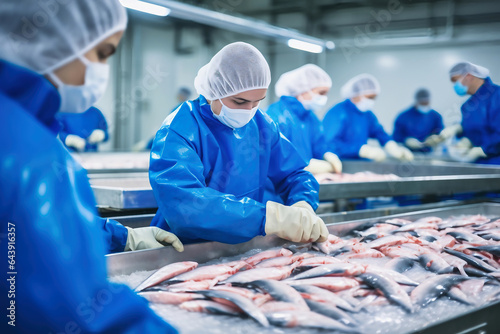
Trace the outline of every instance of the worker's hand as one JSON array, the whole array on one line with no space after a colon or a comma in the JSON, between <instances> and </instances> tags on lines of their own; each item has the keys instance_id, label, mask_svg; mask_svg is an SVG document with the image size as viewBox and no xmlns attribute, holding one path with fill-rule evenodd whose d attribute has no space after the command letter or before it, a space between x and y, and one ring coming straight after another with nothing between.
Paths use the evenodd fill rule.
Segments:
<instances>
[{"instance_id":1,"label":"worker's hand","mask_svg":"<svg viewBox=\"0 0 500 334\"><path fill-rule=\"evenodd\" d=\"M128 231L128 235L125 248L125 251L132 251L146 249L160 248L167 245L171 244L174 249L180 252L182 252L184 249L183 245L176 235L157 227L152 227L132 228L126 227Z\"/></svg>"},{"instance_id":2,"label":"worker's hand","mask_svg":"<svg viewBox=\"0 0 500 334\"><path fill-rule=\"evenodd\" d=\"M438 145L444 141L444 139L443 137L439 135L434 134L432 135L431 135L425 139L424 143L426 146L433 147Z\"/></svg>"},{"instance_id":3,"label":"worker's hand","mask_svg":"<svg viewBox=\"0 0 500 334\"><path fill-rule=\"evenodd\" d=\"M445 140L453 137L462 132L463 130L462 126L460 124L456 124L447 127L442 130L439 135L441 137Z\"/></svg>"},{"instance_id":4,"label":"worker's hand","mask_svg":"<svg viewBox=\"0 0 500 334\"><path fill-rule=\"evenodd\" d=\"M267 235L275 234L281 238L296 242L311 242L313 241L322 242L326 241L329 233L324 221L316 215L308 203L301 201L291 206L286 206L269 200L266 204L266 214L265 231Z\"/></svg>"},{"instance_id":5,"label":"worker's hand","mask_svg":"<svg viewBox=\"0 0 500 334\"><path fill-rule=\"evenodd\" d=\"M459 149L470 150L473 146L472 142L466 137L462 137L455 145L455 147Z\"/></svg>"},{"instance_id":6,"label":"worker's hand","mask_svg":"<svg viewBox=\"0 0 500 334\"><path fill-rule=\"evenodd\" d=\"M331 152L326 152L324 155L324 160L325 160L331 164L335 173L342 173L342 163L339 157L335 154Z\"/></svg>"},{"instance_id":7,"label":"worker's hand","mask_svg":"<svg viewBox=\"0 0 500 334\"><path fill-rule=\"evenodd\" d=\"M386 154L384 150L382 148L365 144L360 149L358 155L362 158L368 159L376 161L382 161L386 159Z\"/></svg>"},{"instance_id":8,"label":"worker's hand","mask_svg":"<svg viewBox=\"0 0 500 334\"><path fill-rule=\"evenodd\" d=\"M409 148L415 150L416 150L420 149L424 147L424 143L413 137L410 137L405 140L405 145Z\"/></svg>"},{"instance_id":9,"label":"worker's hand","mask_svg":"<svg viewBox=\"0 0 500 334\"><path fill-rule=\"evenodd\" d=\"M93 144L102 142L105 138L105 133L103 130L99 129L95 129L90 135L87 139L89 143Z\"/></svg>"},{"instance_id":10,"label":"worker's hand","mask_svg":"<svg viewBox=\"0 0 500 334\"><path fill-rule=\"evenodd\" d=\"M387 153L391 156L402 161L412 161L414 158L413 154L411 151L404 147L399 146L396 142L391 140L392 141L387 142L385 146L384 147Z\"/></svg>"},{"instance_id":11,"label":"worker's hand","mask_svg":"<svg viewBox=\"0 0 500 334\"><path fill-rule=\"evenodd\" d=\"M465 155L466 161L473 162L480 158L486 158L487 156L481 147L472 147Z\"/></svg>"},{"instance_id":12,"label":"worker's hand","mask_svg":"<svg viewBox=\"0 0 500 334\"><path fill-rule=\"evenodd\" d=\"M82 138L76 135L68 134L65 140L65 145L69 147L75 148L76 150L81 151L85 149L86 143L85 139Z\"/></svg>"},{"instance_id":13,"label":"worker's hand","mask_svg":"<svg viewBox=\"0 0 500 334\"><path fill-rule=\"evenodd\" d=\"M332 164L324 160L315 159L311 159L308 166L304 169L309 172L313 174L328 173L330 173L334 171Z\"/></svg>"}]
</instances>

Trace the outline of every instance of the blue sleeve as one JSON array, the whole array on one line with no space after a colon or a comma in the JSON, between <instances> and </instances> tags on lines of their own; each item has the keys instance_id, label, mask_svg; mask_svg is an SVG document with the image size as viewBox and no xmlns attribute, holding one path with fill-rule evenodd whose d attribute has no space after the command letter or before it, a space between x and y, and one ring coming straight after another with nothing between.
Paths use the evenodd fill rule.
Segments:
<instances>
[{"instance_id":1,"label":"blue sleeve","mask_svg":"<svg viewBox=\"0 0 500 334\"><path fill-rule=\"evenodd\" d=\"M238 198L233 195L220 192L207 186L205 181L203 164L195 149L181 136L173 130L163 126L159 131L153 144L151 154L149 175L151 185L161 213L174 233L189 239L197 239L212 240L232 244L248 241L256 236L265 234L265 205L248 197Z\"/></svg>"},{"instance_id":2,"label":"blue sleeve","mask_svg":"<svg viewBox=\"0 0 500 334\"><path fill-rule=\"evenodd\" d=\"M65 142L66 138L70 133L68 131L68 125L66 121L64 116L58 116L57 119L60 125L60 129L58 134L60 139L63 143ZM60 113L59 115L61 115Z\"/></svg>"},{"instance_id":3,"label":"blue sleeve","mask_svg":"<svg viewBox=\"0 0 500 334\"><path fill-rule=\"evenodd\" d=\"M406 126L404 123L403 116L399 115L396 120L395 122L393 135L393 139L397 142L402 143L407 139Z\"/></svg>"},{"instance_id":4,"label":"blue sleeve","mask_svg":"<svg viewBox=\"0 0 500 334\"><path fill-rule=\"evenodd\" d=\"M439 134L444 128L443 120L441 115L440 114L436 112L436 125L434 130L432 134Z\"/></svg>"},{"instance_id":5,"label":"blue sleeve","mask_svg":"<svg viewBox=\"0 0 500 334\"><path fill-rule=\"evenodd\" d=\"M311 141L313 156L313 158L318 159L323 159L323 157L326 152L336 153L327 149L323 126L321 122L314 116L310 124L311 128Z\"/></svg>"},{"instance_id":6,"label":"blue sleeve","mask_svg":"<svg viewBox=\"0 0 500 334\"><path fill-rule=\"evenodd\" d=\"M500 88L499 88L496 95L492 95L491 102L487 111L488 119L488 123L483 135L483 143L481 146L486 155L490 157L500 156Z\"/></svg>"},{"instance_id":7,"label":"blue sleeve","mask_svg":"<svg viewBox=\"0 0 500 334\"><path fill-rule=\"evenodd\" d=\"M377 117L372 113L370 111L371 115L370 122L369 128L370 126L370 138L377 139L382 147L383 146L387 143L387 142L391 140L391 138L385 131L383 127L378 121Z\"/></svg>"},{"instance_id":8,"label":"blue sleeve","mask_svg":"<svg viewBox=\"0 0 500 334\"><path fill-rule=\"evenodd\" d=\"M277 135L271 149L271 155L272 159L269 168L269 177L275 186L277 192L286 200L285 205L291 205L300 201L306 201L316 210L319 204L319 184L312 174L303 169L308 165L300 156L296 149L287 138L285 138L280 132L276 131Z\"/></svg>"},{"instance_id":9,"label":"blue sleeve","mask_svg":"<svg viewBox=\"0 0 500 334\"><path fill-rule=\"evenodd\" d=\"M18 274L16 280L16 329L23 333L56 333L67 332L100 333L176 333L174 329L155 314L144 300L124 285L110 283L107 278L104 241L96 214L92 191L84 172L72 159L65 149L52 137L48 141L32 127L29 133L38 135L26 140L14 133L20 129L12 124L0 134L1 141L16 138L16 148L1 152L4 159L8 159L11 164L0 164L0 203L1 233L7 236L7 228L14 226L16 258L15 269ZM2 294L7 295L6 280L2 278ZM7 254L7 242L1 242L2 254ZM24 121L17 125L28 126ZM3 305L7 298L2 298ZM6 114L17 114L13 111ZM3 270L2 276L7 273Z\"/></svg>"},{"instance_id":10,"label":"blue sleeve","mask_svg":"<svg viewBox=\"0 0 500 334\"><path fill-rule=\"evenodd\" d=\"M346 118L334 107L328 112L323 121L324 134L326 145L326 149L338 155L342 159L354 159L359 158L359 151L362 145L356 141L352 141L346 132L347 126L345 126L345 122Z\"/></svg>"},{"instance_id":11,"label":"blue sleeve","mask_svg":"<svg viewBox=\"0 0 500 334\"><path fill-rule=\"evenodd\" d=\"M123 252L125 247L128 235L128 230L123 225L116 221L111 219L99 218L102 229L104 234L105 244L106 249L108 253Z\"/></svg>"}]
</instances>

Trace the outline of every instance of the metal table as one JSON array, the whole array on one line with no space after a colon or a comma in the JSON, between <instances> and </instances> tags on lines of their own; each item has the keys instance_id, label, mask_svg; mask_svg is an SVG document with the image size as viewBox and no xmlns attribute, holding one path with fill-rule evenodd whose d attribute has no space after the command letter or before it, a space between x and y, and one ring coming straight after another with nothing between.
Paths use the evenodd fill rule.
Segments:
<instances>
[{"instance_id":1,"label":"metal table","mask_svg":"<svg viewBox=\"0 0 500 334\"><path fill-rule=\"evenodd\" d=\"M147 172L149 168L149 152L101 152L99 153L72 153L73 157L87 170L90 177L94 174L107 174L126 173Z\"/></svg>"},{"instance_id":2,"label":"metal table","mask_svg":"<svg viewBox=\"0 0 500 334\"><path fill-rule=\"evenodd\" d=\"M170 247L158 249L138 251L107 255L107 263L109 276L122 275L127 275L137 271L157 269L170 263L190 260L202 263L222 257L228 257L238 255L253 249L264 249L293 244L274 236L257 237L248 242L236 245L229 245L216 242L210 242L198 244L186 245L184 252L178 253ZM497 315L500 310L500 301L495 303L475 309L469 313L457 315L450 315L450 318L421 330L415 333L430 334L457 333L497 333L500 326L500 319ZM500 216L500 204L483 203L447 208L433 209L382 217L358 220L335 224L331 224L327 227L331 233L341 236L346 235L355 228L365 223L397 217L414 220L428 216L434 216L445 218L453 215L472 214L480 214L490 216Z\"/></svg>"},{"instance_id":3,"label":"metal table","mask_svg":"<svg viewBox=\"0 0 500 334\"><path fill-rule=\"evenodd\" d=\"M344 166L345 173L354 173L362 171L369 171L380 174L396 174L402 178L395 181L328 183L321 184L319 193L320 201L329 201L352 198L362 198L380 196L392 196L437 194L441 195L474 192L500 191L500 168L483 165L435 162L427 163L379 163L360 161L345 161ZM95 174L90 180L99 207L123 210L153 208L157 208L157 204L147 177L147 173L122 173L118 174Z\"/></svg>"}]
</instances>

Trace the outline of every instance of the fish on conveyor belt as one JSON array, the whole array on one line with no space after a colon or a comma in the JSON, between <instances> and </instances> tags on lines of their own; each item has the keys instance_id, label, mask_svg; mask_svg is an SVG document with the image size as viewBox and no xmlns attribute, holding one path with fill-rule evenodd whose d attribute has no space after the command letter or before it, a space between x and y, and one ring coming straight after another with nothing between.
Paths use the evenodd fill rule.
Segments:
<instances>
[{"instance_id":1,"label":"fish on conveyor belt","mask_svg":"<svg viewBox=\"0 0 500 334\"><path fill-rule=\"evenodd\" d=\"M282 256L274 258L264 260L255 265L255 268L259 268L280 267L290 265L296 262L304 259L313 257L314 255L307 253L301 253L303 254L298 254L291 256Z\"/></svg>"},{"instance_id":2,"label":"fish on conveyor belt","mask_svg":"<svg viewBox=\"0 0 500 334\"><path fill-rule=\"evenodd\" d=\"M343 261L339 259L334 257L320 256L316 256L314 257L306 258L302 260L298 261L298 263L297 267L308 266L318 266L328 264L330 264L339 263Z\"/></svg>"},{"instance_id":3,"label":"fish on conveyor belt","mask_svg":"<svg viewBox=\"0 0 500 334\"><path fill-rule=\"evenodd\" d=\"M381 237L366 244L367 247L372 248L378 249L378 248L386 246L398 245L409 242L409 238L399 235L389 235L387 236Z\"/></svg>"},{"instance_id":4,"label":"fish on conveyor belt","mask_svg":"<svg viewBox=\"0 0 500 334\"><path fill-rule=\"evenodd\" d=\"M264 280L258 280L247 283L249 286L256 287L261 290L268 293L271 297L277 301L279 301L291 303L305 310L309 310L308 306L300 294L300 293L288 285L280 281L266 279Z\"/></svg>"},{"instance_id":5,"label":"fish on conveyor belt","mask_svg":"<svg viewBox=\"0 0 500 334\"><path fill-rule=\"evenodd\" d=\"M439 255L434 253L428 253L420 255L419 260L422 265L425 269L438 274L444 274L453 272L454 268Z\"/></svg>"},{"instance_id":6,"label":"fish on conveyor belt","mask_svg":"<svg viewBox=\"0 0 500 334\"><path fill-rule=\"evenodd\" d=\"M150 302L154 303L178 305L179 304L196 299L203 299L203 297L198 294L190 293L176 293L165 291L143 291L138 294L143 297Z\"/></svg>"},{"instance_id":7,"label":"fish on conveyor belt","mask_svg":"<svg viewBox=\"0 0 500 334\"><path fill-rule=\"evenodd\" d=\"M173 283L177 282L190 281L200 281L213 279L225 275L232 275L236 273L237 269L228 265L224 264L218 264L216 265L211 265L207 266L199 267L193 270L177 276L170 278L167 282Z\"/></svg>"},{"instance_id":8,"label":"fish on conveyor belt","mask_svg":"<svg viewBox=\"0 0 500 334\"><path fill-rule=\"evenodd\" d=\"M414 304L420 307L424 307L426 306L448 292L452 287L468 279L468 278L460 275L448 274L434 276L428 279L415 288L411 293L411 299Z\"/></svg>"},{"instance_id":9,"label":"fish on conveyor belt","mask_svg":"<svg viewBox=\"0 0 500 334\"><path fill-rule=\"evenodd\" d=\"M220 302L220 300L224 300L228 301L241 309L243 312L263 326L268 328L269 323L264 315L257 306L253 304L250 300L245 298L240 295L233 293L225 291L207 290L195 291L197 293L214 300L215 301Z\"/></svg>"},{"instance_id":10,"label":"fish on conveyor belt","mask_svg":"<svg viewBox=\"0 0 500 334\"><path fill-rule=\"evenodd\" d=\"M402 284L412 286L417 286L419 283L402 274L392 270L385 268L373 265L368 265L365 271L365 272L369 272L377 274L381 274L391 279L400 284Z\"/></svg>"},{"instance_id":11,"label":"fish on conveyor belt","mask_svg":"<svg viewBox=\"0 0 500 334\"><path fill-rule=\"evenodd\" d=\"M347 311L352 312L357 312L356 308L352 305L345 299L334 293L328 290L312 285L296 285L292 287L299 292L304 299L308 299L316 301L330 304Z\"/></svg>"},{"instance_id":12,"label":"fish on conveyor belt","mask_svg":"<svg viewBox=\"0 0 500 334\"><path fill-rule=\"evenodd\" d=\"M345 325L353 327L357 327L358 323L349 315L335 306L327 303L315 301L307 298L306 302L310 309L314 312L321 314L338 321Z\"/></svg>"},{"instance_id":13,"label":"fish on conveyor belt","mask_svg":"<svg viewBox=\"0 0 500 334\"><path fill-rule=\"evenodd\" d=\"M481 260L472 256L463 253L449 248L445 248L444 251L461 259L465 261L469 264L475 267L488 273L494 272L498 270Z\"/></svg>"},{"instance_id":14,"label":"fish on conveyor belt","mask_svg":"<svg viewBox=\"0 0 500 334\"><path fill-rule=\"evenodd\" d=\"M425 217L427 218L422 218L414 222L408 223L403 225L397 229L393 230L391 233L405 232L418 229L437 229L440 222L442 222L442 219L437 217Z\"/></svg>"},{"instance_id":15,"label":"fish on conveyor belt","mask_svg":"<svg viewBox=\"0 0 500 334\"><path fill-rule=\"evenodd\" d=\"M472 247L468 247L468 249L480 251L484 251L489 253L497 257L500 257L500 245L496 244L498 245L488 245Z\"/></svg>"},{"instance_id":16,"label":"fish on conveyor belt","mask_svg":"<svg viewBox=\"0 0 500 334\"><path fill-rule=\"evenodd\" d=\"M292 272L296 266L293 263L292 265L283 267L257 268L239 272L230 277L222 283L246 283L251 282L256 280L267 279L281 280L289 277Z\"/></svg>"},{"instance_id":17,"label":"fish on conveyor belt","mask_svg":"<svg viewBox=\"0 0 500 334\"><path fill-rule=\"evenodd\" d=\"M210 300L195 300L189 301L183 303L179 305L180 308L191 312L199 312L215 314L227 315L238 316L242 314L241 310L237 307L225 304L218 303Z\"/></svg>"},{"instance_id":18,"label":"fish on conveyor belt","mask_svg":"<svg viewBox=\"0 0 500 334\"><path fill-rule=\"evenodd\" d=\"M295 280L311 278L317 277L334 276L356 276L361 274L365 272L365 266L357 263L339 262L341 263L328 264L316 267L299 274L292 277L288 278L288 280Z\"/></svg>"},{"instance_id":19,"label":"fish on conveyor belt","mask_svg":"<svg viewBox=\"0 0 500 334\"><path fill-rule=\"evenodd\" d=\"M194 269L198 266L198 262L186 261L169 264L159 269L150 276L144 281L135 288L135 291L138 292L155 285L160 283L173 277L184 273Z\"/></svg>"},{"instance_id":20,"label":"fish on conveyor belt","mask_svg":"<svg viewBox=\"0 0 500 334\"><path fill-rule=\"evenodd\" d=\"M381 291L388 300L401 306L408 312L413 312L413 307L409 295L393 280L387 277L382 274L377 274L368 272L359 276L359 277L363 282L377 290Z\"/></svg>"},{"instance_id":21,"label":"fish on conveyor belt","mask_svg":"<svg viewBox=\"0 0 500 334\"><path fill-rule=\"evenodd\" d=\"M265 313L269 313L283 311L300 311L304 310L303 308L290 302L276 301L271 300L259 306L259 308L265 315Z\"/></svg>"},{"instance_id":22,"label":"fish on conveyor belt","mask_svg":"<svg viewBox=\"0 0 500 334\"><path fill-rule=\"evenodd\" d=\"M317 277L315 278L286 281L286 283L293 286L302 285L312 285L332 291L339 291L352 288L358 286L359 286L359 282L354 279L350 278L340 277Z\"/></svg>"},{"instance_id":23,"label":"fish on conveyor belt","mask_svg":"<svg viewBox=\"0 0 500 334\"><path fill-rule=\"evenodd\" d=\"M404 257L399 257L391 260L384 265L384 268L401 273L403 273L409 270L413 267L415 263L413 259L408 258Z\"/></svg>"},{"instance_id":24,"label":"fish on conveyor belt","mask_svg":"<svg viewBox=\"0 0 500 334\"><path fill-rule=\"evenodd\" d=\"M277 250L276 249L263 251L256 254L247 258L243 259L244 261L253 266L254 266L258 263L268 259L284 256L290 257L294 254L289 250L284 248L282 248Z\"/></svg>"},{"instance_id":25,"label":"fish on conveyor belt","mask_svg":"<svg viewBox=\"0 0 500 334\"><path fill-rule=\"evenodd\" d=\"M283 327L302 327L326 330L337 331L344 333L354 333L356 334L361 333L356 328L350 327L326 316L310 311L280 311L278 312L266 313L266 316L270 323L276 326Z\"/></svg>"}]
</instances>

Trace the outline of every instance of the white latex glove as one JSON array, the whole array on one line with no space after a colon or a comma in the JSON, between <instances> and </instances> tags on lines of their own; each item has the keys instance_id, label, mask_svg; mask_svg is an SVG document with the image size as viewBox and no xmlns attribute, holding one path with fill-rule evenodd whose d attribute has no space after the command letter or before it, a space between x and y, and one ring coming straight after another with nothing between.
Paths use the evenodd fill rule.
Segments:
<instances>
[{"instance_id":1,"label":"white latex glove","mask_svg":"<svg viewBox=\"0 0 500 334\"><path fill-rule=\"evenodd\" d=\"M413 137L410 137L405 140L405 144L408 148L413 149L420 149L424 147L424 143Z\"/></svg>"},{"instance_id":2,"label":"white latex glove","mask_svg":"<svg viewBox=\"0 0 500 334\"><path fill-rule=\"evenodd\" d=\"M313 241L322 242L326 241L329 234L328 230L322 219L317 216L309 205L302 201L294 204L293 206L286 206L269 200L266 204L266 214L265 231L267 235L274 234L281 238L296 242L309 242ZM305 205L309 206L308 209Z\"/></svg>"},{"instance_id":3,"label":"white latex glove","mask_svg":"<svg viewBox=\"0 0 500 334\"><path fill-rule=\"evenodd\" d=\"M303 168L313 174L328 173L330 173L334 171L332 164L324 160L314 159L314 158L310 160L309 165L305 168Z\"/></svg>"},{"instance_id":4,"label":"white latex glove","mask_svg":"<svg viewBox=\"0 0 500 334\"><path fill-rule=\"evenodd\" d=\"M465 155L467 161L473 162L480 158L486 158L487 156L481 147L472 147Z\"/></svg>"},{"instance_id":5,"label":"white latex glove","mask_svg":"<svg viewBox=\"0 0 500 334\"><path fill-rule=\"evenodd\" d=\"M435 134L431 135L425 139L424 144L427 146L433 147L438 145L445 140L444 139L444 138L439 135Z\"/></svg>"},{"instance_id":6,"label":"white latex glove","mask_svg":"<svg viewBox=\"0 0 500 334\"><path fill-rule=\"evenodd\" d=\"M87 139L89 143L93 144L102 142L105 138L105 133L103 130L99 129L95 129Z\"/></svg>"},{"instance_id":7,"label":"white latex glove","mask_svg":"<svg viewBox=\"0 0 500 334\"><path fill-rule=\"evenodd\" d=\"M76 135L68 134L65 140L65 142L66 146L75 148L76 149L80 151L81 151L85 148L86 144L86 140Z\"/></svg>"},{"instance_id":8,"label":"white latex glove","mask_svg":"<svg viewBox=\"0 0 500 334\"><path fill-rule=\"evenodd\" d=\"M366 144L360 148L359 153L358 153L361 158L364 158L376 161L382 161L386 159L386 154L384 150L382 148L374 146L370 146Z\"/></svg>"},{"instance_id":9,"label":"white latex glove","mask_svg":"<svg viewBox=\"0 0 500 334\"><path fill-rule=\"evenodd\" d=\"M157 227L152 227L132 228L126 227L128 231L128 235L125 248L125 251L132 251L146 249L160 248L170 243L174 249L180 252L182 252L184 249L183 245L176 235Z\"/></svg>"},{"instance_id":10,"label":"white latex glove","mask_svg":"<svg viewBox=\"0 0 500 334\"><path fill-rule=\"evenodd\" d=\"M472 142L466 137L464 137L460 139L455 145L458 149L466 149L468 150L472 148L473 146Z\"/></svg>"},{"instance_id":11,"label":"white latex glove","mask_svg":"<svg viewBox=\"0 0 500 334\"><path fill-rule=\"evenodd\" d=\"M413 154L411 151L404 147L399 146L396 142L391 140L391 141L387 142L384 147L387 153L391 156L402 161L412 161L414 158Z\"/></svg>"},{"instance_id":12,"label":"white latex glove","mask_svg":"<svg viewBox=\"0 0 500 334\"><path fill-rule=\"evenodd\" d=\"M342 163L339 157L335 154L331 152L326 152L324 155L324 160L325 160L331 164L335 173L342 173Z\"/></svg>"},{"instance_id":13,"label":"white latex glove","mask_svg":"<svg viewBox=\"0 0 500 334\"><path fill-rule=\"evenodd\" d=\"M439 136L443 138L443 140L453 137L462 132L463 130L462 126L459 124L454 124L456 125L452 125L445 128L440 132Z\"/></svg>"}]
</instances>

